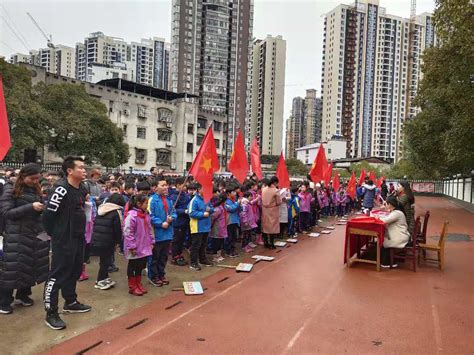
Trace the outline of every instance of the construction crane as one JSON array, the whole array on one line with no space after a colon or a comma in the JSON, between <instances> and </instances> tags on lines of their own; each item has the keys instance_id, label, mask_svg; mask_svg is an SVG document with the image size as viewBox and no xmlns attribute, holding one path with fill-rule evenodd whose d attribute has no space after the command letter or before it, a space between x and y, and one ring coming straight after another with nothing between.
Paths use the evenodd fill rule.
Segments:
<instances>
[{"instance_id":1,"label":"construction crane","mask_svg":"<svg viewBox=\"0 0 474 355\"><path fill-rule=\"evenodd\" d=\"M47 41L47 47L51 48L55 48L54 44L52 42L52 36L50 35L48 36L45 32L39 25L32 15L28 12L27 13L27 14L32 21L33 23L45 38Z\"/></svg>"}]
</instances>

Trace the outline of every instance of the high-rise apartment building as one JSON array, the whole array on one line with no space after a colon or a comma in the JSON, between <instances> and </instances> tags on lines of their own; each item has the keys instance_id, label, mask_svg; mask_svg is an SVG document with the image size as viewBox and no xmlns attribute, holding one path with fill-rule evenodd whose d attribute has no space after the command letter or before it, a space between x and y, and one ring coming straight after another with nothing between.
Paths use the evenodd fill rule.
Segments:
<instances>
[{"instance_id":1,"label":"high-rise apartment building","mask_svg":"<svg viewBox=\"0 0 474 355\"><path fill-rule=\"evenodd\" d=\"M322 121L322 140L327 140L335 136L343 136L347 141L347 157L377 156L395 162L402 156L403 126L404 121L415 116L417 108L409 105L416 93L416 88L421 76L420 64L422 51L435 43L434 28L429 14L423 14L417 17L413 29L412 41L410 43L410 20L387 14L384 8L380 7L378 0L367 0L360 4L357 10L351 6L341 4L327 14L324 21L324 33L322 79L323 116Z\"/></svg>"},{"instance_id":2,"label":"high-rise apartment building","mask_svg":"<svg viewBox=\"0 0 474 355\"><path fill-rule=\"evenodd\" d=\"M292 158L296 158L296 149L308 145L319 142L321 142L322 99L316 97L316 89L307 89L305 98L295 97L293 100L291 115L289 119L287 137L287 157Z\"/></svg>"},{"instance_id":3,"label":"high-rise apartment building","mask_svg":"<svg viewBox=\"0 0 474 355\"><path fill-rule=\"evenodd\" d=\"M171 90L177 92L185 92L198 95L200 99L199 104L202 109L228 115L226 129L228 136L227 153L231 152L233 139L237 129L244 129L247 110L247 100L249 72L249 59L252 43L253 11L253 0L173 0L172 8L171 55Z\"/></svg>"},{"instance_id":4,"label":"high-rise apartment building","mask_svg":"<svg viewBox=\"0 0 474 355\"><path fill-rule=\"evenodd\" d=\"M68 77L73 78L75 77L75 63L76 59L75 48L62 45L58 45L36 50L31 50L28 55L19 53L13 54L10 58L10 62L13 64L26 63L43 67L49 72Z\"/></svg>"},{"instance_id":5,"label":"high-rise apartment building","mask_svg":"<svg viewBox=\"0 0 474 355\"><path fill-rule=\"evenodd\" d=\"M277 155L281 154L284 128L283 123L285 76L286 48L286 41L280 36L274 37L268 36L263 40L256 40L253 45L252 74L252 79L250 88L251 96L250 115L246 125L246 142L248 147L252 138L259 137L260 150L261 154L268 155Z\"/></svg>"}]
</instances>

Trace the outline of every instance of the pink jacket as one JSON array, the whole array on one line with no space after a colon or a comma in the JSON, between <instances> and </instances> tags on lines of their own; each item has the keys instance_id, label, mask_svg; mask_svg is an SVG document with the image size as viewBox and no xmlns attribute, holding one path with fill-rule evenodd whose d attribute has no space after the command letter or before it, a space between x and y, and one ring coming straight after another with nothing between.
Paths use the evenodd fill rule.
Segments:
<instances>
[{"instance_id":1,"label":"pink jacket","mask_svg":"<svg viewBox=\"0 0 474 355\"><path fill-rule=\"evenodd\" d=\"M261 195L255 191L251 190L252 197L252 201L250 203L252 207L254 216L256 223L261 219L261 205L262 207L261 199Z\"/></svg>"},{"instance_id":2,"label":"pink jacket","mask_svg":"<svg viewBox=\"0 0 474 355\"><path fill-rule=\"evenodd\" d=\"M298 196L299 196L300 200L300 212L310 212L311 210L311 203L313 199L313 198L310 192L306 191L307 192L300 192Z\"/></svg>"},{"instance_id":3,"label":"pink jacket","mask_svg":"<svg viewBox=\"0 0 474 355\"><path fill-rule=\"evenodd\" d=\"M255 216L253 211L253 207L249 201L245 198L243 198L241 202L241 207L242 209L240 213L240 222L242 231L245 231L253 229L253 228L257 228L257 224L255 218Z\"/></svg>"},{"instance_id":4,"label":"pink jacket","mask_svg":"<svg viewBox=\"0 0 474 355\"><path fill-rule=\"evenodd\" d=\"M152 250L155 240L152 233L152 229L149 215L135 208L128 212L127 216L125 219L123 237L124 235L124 248L126 259L132 259L146 257L152 254ZM133 248L136 252L136 256L132 256L130 252L128 252Z\"/></svg>"},{"instance_id":5,"label":"pink jacket","mask_svg":"<svg viewBox=\"0 0 474 355\"><path fill-rule=\"evenodd\" d=\"M223 205L219 205L221 206L214 207L214 211L211 216L211 229L209 237L214 238L227 238L228 234L227 233L227 213Z\"/></svg>"},{"instance_id":6,"label":"pink jacket","mask_svg":"<svg viewBox=\"0 0 474 355\"><path fill-rule=\"evenodd\" d=\"M320 190L317 195L318 199L319 206L322 208L327 206L329 205L328 200L328 198L326 192L322 190Z\"/></svg>"}]
</instances>

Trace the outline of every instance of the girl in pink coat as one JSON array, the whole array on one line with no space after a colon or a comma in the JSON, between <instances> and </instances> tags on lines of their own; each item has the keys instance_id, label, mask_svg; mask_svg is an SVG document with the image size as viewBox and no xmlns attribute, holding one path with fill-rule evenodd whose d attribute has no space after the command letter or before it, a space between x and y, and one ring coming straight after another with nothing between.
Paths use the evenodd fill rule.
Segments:
<instances>
[{"instance_id":1,"label":"girl in pink coat","mask_svg":"<svg viewBox=\"0 0 474 355\"><path fill-rule=\"evenodd\" d=\"M211 216L211 230L209 236L211 241L211 245L212 251L214 255L213 261L219 263L224 261L223 253L225 237L226 239L228 237L227 228L227 212L224 206L228 196L224 193L218 196L216 200L213 204L214 208L214 211Z\"/></svg>"},{"instance_id":2,"label":"girl in pink coat","mask_svg":"<svg viewBox=\"0 0 474 355\"><path fill-rule=\"evenodd\" d=\"M127 275L128 277L129 293L136 296L141 296L147 292L142 286L141 281L142 270L146 267L147 257L151 255L153 246L155 240L152 233L152 229L149 215L147 214L148 202L147 196L143 194L139 194L129 199L129 211L125 220L124 227L124 253L128 261Z\"/></svg>"}]
</instances>

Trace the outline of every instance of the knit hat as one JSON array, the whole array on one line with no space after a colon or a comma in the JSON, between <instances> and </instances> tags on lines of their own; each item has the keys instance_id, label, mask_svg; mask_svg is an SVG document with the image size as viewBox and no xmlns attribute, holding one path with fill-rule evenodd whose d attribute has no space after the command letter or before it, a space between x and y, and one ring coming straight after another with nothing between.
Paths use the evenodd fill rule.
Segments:
<instances>
[{"instance_id":1,"label":"knit hat","mask_svg":"<svg viewBox=\"0 0 474 355\"><path fill-rule=\"evenodd\" d=\"M37 165L39 164L32 163L28 163L30 164L26 164L20 171L19 174L26 177L26 176L30 176L40 174L41 172L41 166Z\"/></svg>"}]
</instances>

